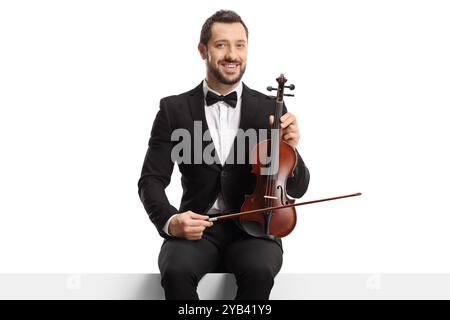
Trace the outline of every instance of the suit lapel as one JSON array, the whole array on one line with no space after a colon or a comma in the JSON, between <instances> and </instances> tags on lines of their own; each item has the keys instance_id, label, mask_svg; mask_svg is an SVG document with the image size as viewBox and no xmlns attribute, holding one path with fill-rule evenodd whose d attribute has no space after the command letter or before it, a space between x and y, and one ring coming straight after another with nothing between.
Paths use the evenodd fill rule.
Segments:
<instances>
[{"instance_id":1,"label":"suit lapel","mask_svg":"<svg viewBox=\"0 0 450 320\"><path fill-rule=\"evenodd\" d=\"M210 165L212 167L217 170L221 171L221 165L214 145L212 139L209 141L204 141L203 138L205 131L208 130L208 127L205 114L205 106L203 88L203 81L197 87L190 91L189 96L189 105L193 121L199 121L201 124L201 129L194 125L194 130L198 130L198 132L194 132L194 136L202 138L202 153L208 145L212 143L213 147L214 163Z\"/></svg>"},{"instance_id":2,"label":"suit lapel","mask_svg":"<svg viewBox=\"0 0 450 320\"><path fill-rule=\"evenodd\" d=\"M244 131L252 127L251 123L253 118L258 114L257 112L256 95L243 83L242 97L241 112L240 123L239 128L244 130Z\"/></svg>"},{"instance_id":3,"label":"suit lapel","mask_svg":"<svg viewBox=\"0 0 450 320\"><path fill-rule=\"evenodd\" d=\"M201 82L196 88L192 89L189 93L189 105L192 117L194 121L201 121L205 123L206 123L206 121L204 109L204 102L203 85Z\"/></svg>"}]
</instances>

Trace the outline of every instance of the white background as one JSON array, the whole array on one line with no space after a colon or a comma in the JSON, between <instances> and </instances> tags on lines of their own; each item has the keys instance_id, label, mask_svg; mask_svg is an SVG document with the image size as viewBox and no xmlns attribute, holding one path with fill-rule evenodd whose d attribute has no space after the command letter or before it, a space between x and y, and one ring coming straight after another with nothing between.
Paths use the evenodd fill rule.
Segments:
<instances>
[{"instance_id":1,"label":"white background","mask_svg":"<svg viewBox=\"0 0 450 320\"><path fill-rule=\"evenodd\" d=\"M282 71L297 88L295 97L287 101L289 110L297 115L301 132L300 152L311 172L310 187L303 201L361 191L362 197L300 207L298 226L285 240L283 273L450 272L449 242L450 207L446 198L449 178L448 123L450 72L450 4L443 1L165 1L0 1L0 272L16 273L27 272L158 272L157 258L162 240L149 220L137 194L137 184L152 124L161 97L186 91L200 83L206 71L196 48L201 27L205 19L219 9L233 9L242 16L250 30L248 67L243 82L262 93L267 85L276 85L275 78ZM170 200L177 207L182 193L177 168L167 192Z\"/></svg>"}]
</instances>

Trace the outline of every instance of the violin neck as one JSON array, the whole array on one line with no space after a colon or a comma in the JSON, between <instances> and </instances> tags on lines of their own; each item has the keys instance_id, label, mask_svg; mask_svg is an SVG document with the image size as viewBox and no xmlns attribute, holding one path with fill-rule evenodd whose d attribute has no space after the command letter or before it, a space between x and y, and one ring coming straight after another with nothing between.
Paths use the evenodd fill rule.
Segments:
<instances>
[{"instance_id":1,"label":"violin neck","mask_svg":"<svg viewBox=\"0 0 450 320\"><path fill-rule=\"evenodd\" d=\"M274 121L271 132L271 137L270 154L271 162L270 167L271 169L269 174L274 180L277 175L279 164L280 142L281 144L282 137L280 125L280 119L282 115L283 107L283 102L276 101L276 106L274 116Z\"/></svg>"},{"instance_id":2,"label":"violin neck","mask_svg":"<svg viewBox=\"0 0 450 320\"><path fill-rule=\"evenodd\" d=\"M280 119L283 113L283 108L284 102L282 101L278 101L277 99L276 104L274 116L274 123L272 127L274 129L280 130Z\"/></svg>"}]
</instances>

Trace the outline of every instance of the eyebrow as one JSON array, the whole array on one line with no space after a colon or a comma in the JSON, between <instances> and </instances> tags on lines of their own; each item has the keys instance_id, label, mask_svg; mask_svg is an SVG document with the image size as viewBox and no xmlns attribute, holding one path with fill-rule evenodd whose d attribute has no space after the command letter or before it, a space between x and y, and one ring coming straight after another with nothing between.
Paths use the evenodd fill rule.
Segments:
<instances>
[{"instance_id":1,"label":"eyebrow","mask_svg":"<svg viewBox=\"0 0 450 320\"><path fill-rule=\"evenodd\" d=\"M231 41L224 39L217 39L219 40L215 40L214 43L222 42L226 42L228 43ZM240 39L235 41L236 42L242 42L240 43L245 42L247 41L244 39Z\"/></svg>"}]
</instances>

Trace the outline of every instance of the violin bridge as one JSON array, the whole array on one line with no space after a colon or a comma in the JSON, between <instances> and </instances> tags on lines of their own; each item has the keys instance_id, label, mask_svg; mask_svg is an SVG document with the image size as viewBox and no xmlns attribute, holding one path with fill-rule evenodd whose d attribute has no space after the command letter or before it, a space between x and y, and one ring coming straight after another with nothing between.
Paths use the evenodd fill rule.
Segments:
<instances>
[{"instance_id":1,"label":"violin bridge","mask_svg":"<svg viewBox=\"0 0 450 320\"><path fill-rule=\"evenodd\" d=\"M277 200L278 198L274 196L269 196L265 195L264 198L272 199Z\"/></svg>"}]
</instances>

